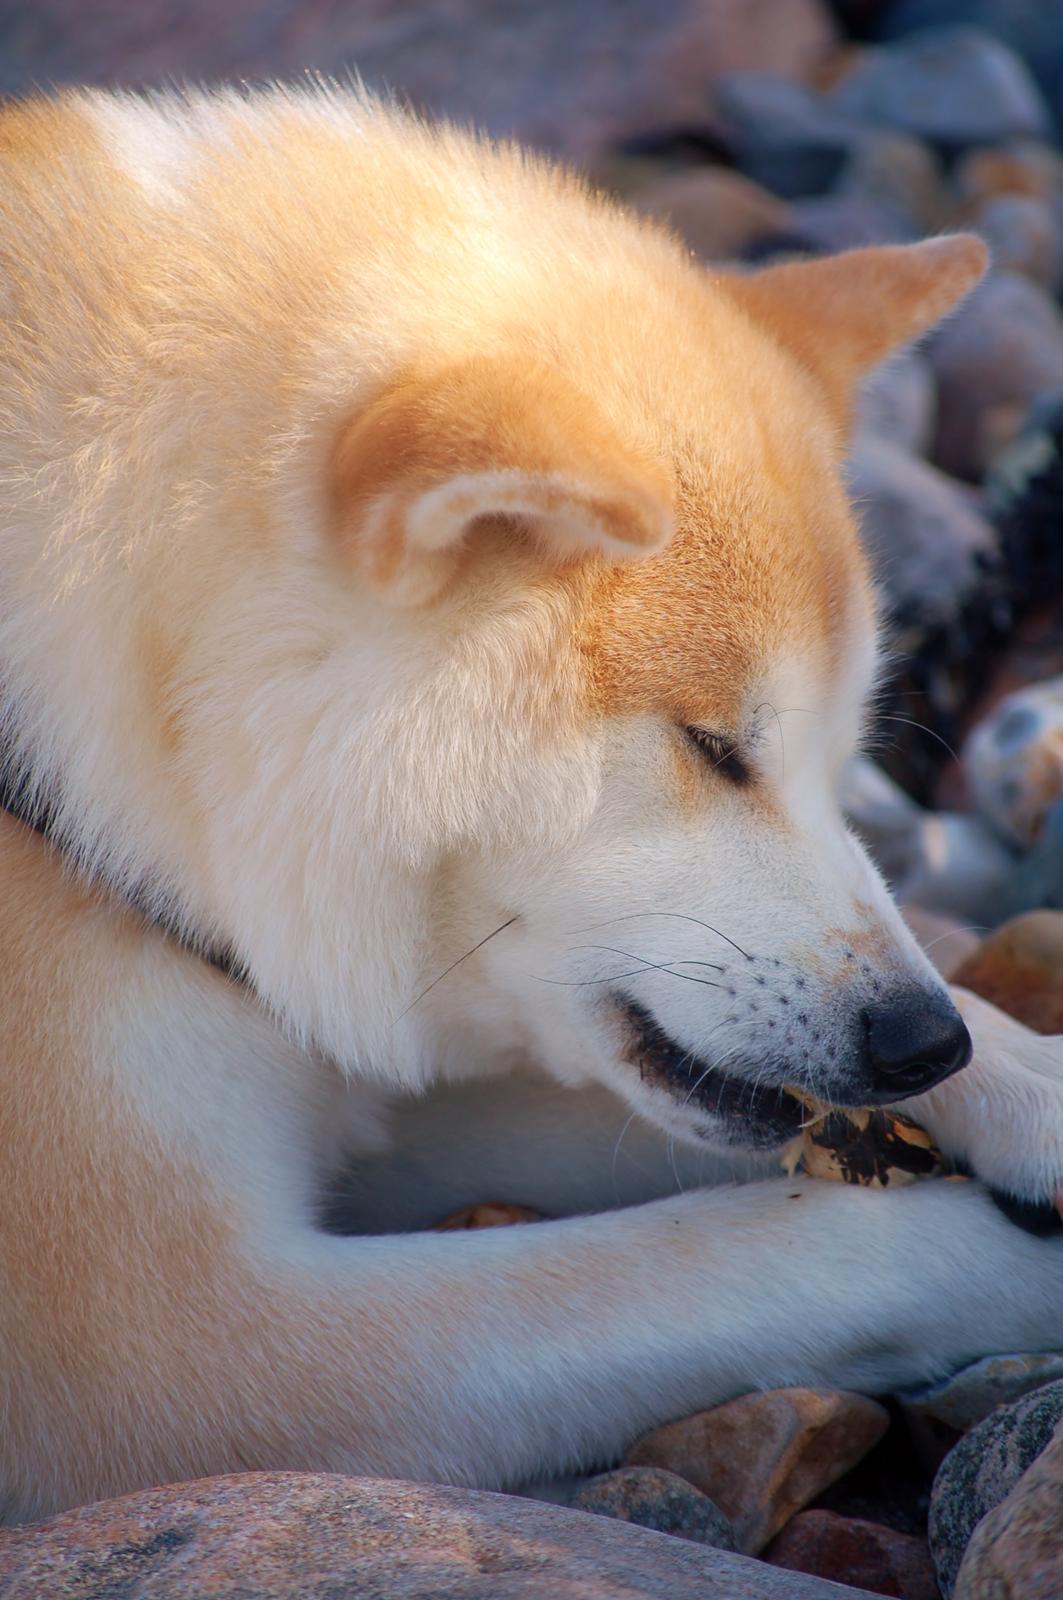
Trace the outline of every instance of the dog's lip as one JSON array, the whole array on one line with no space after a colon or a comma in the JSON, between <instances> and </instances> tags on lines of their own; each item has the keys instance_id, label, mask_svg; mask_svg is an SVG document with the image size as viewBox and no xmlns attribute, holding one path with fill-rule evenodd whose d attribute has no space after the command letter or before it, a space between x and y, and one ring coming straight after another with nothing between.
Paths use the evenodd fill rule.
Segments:
<instances>
[{"instance_id":1,"label":"dog's lip","mask_svg":"<svg viewBox=\"0 0 1063 1600\"><path fill-rule=\"evenodd\" d=\"M784 1144L800 1132L808 1114L801 1102L781 1088L764 1086L730 1073L695 1054L675 1041L646 1008L624 995L615 993L612 997L632 1029L631 1063L667 1082L679 1100L695 1113L708 1113L726 1124L731 1141L757 1147Z\"/></svg>"}]
</instances>

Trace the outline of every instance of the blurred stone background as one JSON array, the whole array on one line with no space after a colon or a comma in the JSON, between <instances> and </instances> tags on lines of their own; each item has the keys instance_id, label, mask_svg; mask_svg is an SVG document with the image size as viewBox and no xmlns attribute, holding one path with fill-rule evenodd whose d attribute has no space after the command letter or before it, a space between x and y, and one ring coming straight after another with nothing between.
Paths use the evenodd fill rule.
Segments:
<instances>
[{"instance_id":1,"label":"blurred stone background","mask_svg":"<svg viewBox=\"0 0 1063 1600\"><path fill-rule=\"evenodd\" d=\"M519 138L578 165L631 206L670 222L704 261L746 264L969 227L986 237L995 258L990 277L940 331L872 376L859 401L848 472L880 588L890 654L870 749L846 773L845 802L934 961L1037 1033L1063 1033L1063 278L1063 0L360 0L0 0L0 94L71 81L129 85L355 74L417 107ZM865 1592L927 1600L940 1594L1051 1600L1063 1596L1063 1449L1063 1357L1018 1354L987 1360L924 1394L874 1401L793 1390L743 1398L642 1440L619 1471L552 1489L566 1503L712 1547L758 1552L776 1566L862 1585ZM812 1596L824 1589L725 1586L697 1592ZM241 1487L202 1491L221 1516ZM195 1593L193 1569L153 1593ZM315 1539L313 1519L297 1525L304 1549ZM262 1503L250 1512L250 1538L261 1534Z\"/></svg>"}]
</instances>

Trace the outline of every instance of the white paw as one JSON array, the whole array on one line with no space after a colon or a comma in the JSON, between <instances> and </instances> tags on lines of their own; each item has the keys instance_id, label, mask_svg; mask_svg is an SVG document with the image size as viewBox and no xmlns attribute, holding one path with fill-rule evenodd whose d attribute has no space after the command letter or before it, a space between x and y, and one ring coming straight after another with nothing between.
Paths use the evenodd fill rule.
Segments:
<instances>
[{"instance_id":1,"label":"white paw","mask_svg":"<svg viewBox=\"0 0 1063 1600\"><path fill-rule=\"evenodd\" d=\"M1063 1035L1041 1036L962 987L950 991L970 1030L975 1052L970 1066L929 1093L905 1103L899 1108L926 1125L949 1157L966 1163L977 1177L994 1188L1028 1202L1055 1205L1063 1218Z\"/></svg>"}]
</instances>

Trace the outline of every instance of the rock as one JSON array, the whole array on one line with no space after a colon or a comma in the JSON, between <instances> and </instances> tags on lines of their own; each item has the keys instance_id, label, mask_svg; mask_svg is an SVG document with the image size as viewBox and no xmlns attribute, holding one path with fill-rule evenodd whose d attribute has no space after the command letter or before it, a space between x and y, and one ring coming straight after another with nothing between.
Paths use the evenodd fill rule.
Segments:
<instances>
[{"instance_id":1,"label":"rock","mask_svg":"<svg viewBox=\"0 0 1063 1600\"><path fill-rule=\"evenodd\" d=\"M1048 810L1037 842L1027 855L1018 861L1004 915L1013 916L1036 909L1063 909L1063 797Z\"/></svg>"},{"instance_id":2,"label":"rock","mask_svg":"<svg viewBox=\"0 0 1063 1600\"><path fill-rule=\"evenodd\" d=\"M955 1600L1057 1600L1063 1588L1063 1429L1062 1425L1006 1498L978 1524L969 1543L956 1580Z\"/></svg>"},{"instance_id":3,"label":"rock","mask_svg":"<svg viewBox=\"0 0 1063 1600\"><path fill-rule=\"evenodd\" d=\"M984 202L973 219L974 225L989 246L995 267L1020 273L1054 293L1059 288L1063 258L1059 221L1052 207L1044 200L1031 196L1011 194L991 198Z\"/></svg>"},{"instance_id":4,"label":"rock","mask_svg":"<svg viewBox=\"0 0 1063 1600\"><path fill-rule=\"evenodd\" d=\"M1042 390L1063 387L1063 319L1048 293L1024 277L1012 272L992 272L930 339L925 347L937 380L939 404L935 458L944 471L972 479L981 477L993 454L985 413L1004 406L1024 411Z\"/></svg>"},{"instance_id":5,"label":"rock","mask_svg":"<svg viewBox=\"0 0 1063 1600\"><path fill-rule=\"evenodd\" d=\"M913 231L921 233L939 228L948 220L948 206L940 163L935 153L923 142L909 135L881 130L867 132L847 159L838 181L836 191L889 205L904 217Z\"/></svg>"},{"instance_id":6,"label":"rock","mask_svg":"<svg viewBox=\"0 0 1063 1600\"><path fill-rule=\"evenodd\" d=\"M716 100L722 120L725 138L743 172L771 191L788 199L825 193L840 175L848 158L866 134L857 122L832 110L824 98L801 85L763 71L747 71L723 78L716 86Z\"/></svg>"},{"instance_id":7,"label":"rock","mask_svg":"<svg viewBox=\"0 0 1063 1600\"><path fill-rule=\"evenodd\" d=\"M632 201L638 210L669 223L704 260L718 261L740 258L771 237L792 232L796 224L786 203L751 180L729 169L707 166L664 176L636 193Z\"/></svg>"},{"instance_id":8,"label":"rock","mask_svg":"<svg viewBox=\"0 0 1063 1600\"><path fill-rule=\"evenodd\" d=\"M582 1482L566 1503L579 1510L628 1522L724 1550L734 1551L736 1547L733 1529L725 1515L710 1499L674 1473L652 1467L627 1467L602 1474Z\"/></svg>"},{"instance_id":9,"label":"rock","mask_svg":"<svg viewBox=\"0 0 1063 1600\"><path fill-rule=\"evenodd\" d=\"M1020 141L1002 148L978 148L967 152L954 169L953 184L966 216L975 215L982 201L1003 197L1019 196L1049 201L1063 188L1063 157L1050 146L1031 141Z\"/></svg>"},{"instance_id":10,"label":"rock","mask_svg":"<svg viewBox=\"0 0 1063 1600\"><path fill-rule=\"evenodd\" d=\"M905 209L887 201L852 193L837 193L829 195L795 200L792 205L795 234L814 250L829 253L881 243L902 243L914 241L920 230Z\"/></svg>"},{"instance_id":11,"label":"rock","mask_svg":"<svg viewBox=\"0 0 1063 1600\"><path fill-rule=\"evenodd\" d=\"M1041 910L1026 913L997 928L953 974L953 981L998 1006L1031 1029L1042 1034L1063 1034L1063 911Z\"/></svg>"},{"instance_id":12,"label":"rock","mask_svg":"<svg viewBox=\"0 0 1063 1600\"><path fill-rule=\"evenodd\" d=\"M891 882L898 882L911 868L917 854L917 836L925 813L868 755L856 755L845 764L839 787L839 797L843 810L871 853L878 867Z\"/></svg>"},{"instance_id":13,"label":"rock","mask_svg":"<svg viewBox=\"0 0 1063 1600\"><path fill-rule=\"evenodd\" d=\"M875 19L875 32L879 38L895 39L919 30L958 23L974 26L992 35L1021 57L1051 104L1058 107L1063 89L1063 37L1056 8L1042 0L892 0Z\"/></svg>"},{"instance_id":14,"label":"rock","mask_svg":"<svg viewBox=\"0 0 1063 1600\"><path fill-rule=\"evenodd\" d=\"M855 439L847 466L848 484L859 510L860 525L876 581L891 613L906 624L926 629L954 622L999 554L994 527L972 505L963 487L885 438L862 433Z\"/></svg>"},{"instance_id":15,"label":"rock","mask_svg":"<svg viewBox=\"0 0 1063 1600\"><path fill-rule=\"evenodd\" d=\"M903 907L916 906L981 926L993 926L1010 912L1016 859L989 828L976 817L946 812L925 813L922 819L911 866L894 891Z\"/></svg>"},{"instance_id":16,"label":"rock","mask_svg":"<svg viewBox=\"0 0 1063 1600\"><path fill-rule=\"evenodd\" d=\"M932 1385L901 1393L897 1398L908 1418L928 1417L960 1433L966 1432L1002 1405L1008 1405L1032 1391L1063 1378L1063 1353L1033 1353L988 1356Z\"/></svg>"},{"instance_id":17,"label":"rock","mask_svg":"<svg viewBox=\"0 0 1063 1600\"><path fill-rule=\"evenodd\" d=\"M859 1585L881 1595L899 1597L903 1600L940 1600L931 1556L924 1540L874 1522L842 1516L828 1509L813 1509L798 1513L765 1550L762 1559L778 1567Z\"/></svg>"},{"instance_id":18,"label":"rock","mask_svg":"<svg viewBox=\"0 0 1063 1600\"><path fill-rule=\"evenodd\" d=\"M1036 85L1022 61L996 39L975 28L956 26L924 30L910 35L892 45L869 51L828 97L836 110L847 117L884 125L931 141L950 152L967 146L1045 134L1052 121Z\"/></svg>"},{"instance_id":19,"label":"rock","mask_svg":"<svg viewBox=\"0 0 1063 1600\"><path fill-rule=\"evenodd\" d=\"M937 394L929 361L916 350L901 350L900 354L872 370L861 384L856 400L855 430L863 430L917 456L930 449L937 406Z\"/></svg>"},{"instance_id":20,"label":"rock","mask_svg":"<svg viewBox=\"0 0 1063 1600\"><path fill-rule=\"evenodd\" d=\"M835 45L836 31L823 0L659 0L652 6L617 6L613 0L584 0L576 12L566 0L492 6L481 0L449 0L445 8L380 0L309 6L297 0L227 0L222 8L211 0L142 0L132 6L111 6L87 26L83 0L35 0L19 31L19 46L0 58L0 93L20 92L43 82L157 83L171 77L189 81L297 78L313 70L343 78L355 67L369 86L387 87L419 108L508 134L583 163L593 159L635 134L712 122L712 86L719 75L753 67L797 78L809 76Z\"/></svg>"},{"instance_id":21,"label":"rock","mask_svg":"<svg viewBox=\"0 0 1063 1600\"><path fill-rule=\"evenodd\" d=\"M966 1547L977 1523L1010 1494L1019 1479L1046 1446L1063 1417L1063 1381L1051 1383L994 1412L965 1435L945 1459L935 1479L931 1501L929 1532L931 1549L943 1595L949 1600Z\"/></svg>"},{"instance_id":22,"label":"rock","mask_svg":"<svg viewBox=\"0 0 1063 1600\"><path fill-rule=\"evenodd\" d=\"M901 908L904 920L926 954L943 977L950 979L980 948L981 940L977 934L951 917L927 910L917 905Z\"/></svg>"},{"instance_id":23,"label":"rock","mask_svg":"<svg viewBox=\"0 0 1063 1600\"><path fill-rule=\"evenodd\" d=\"M731 1521L739 1548L754 1555L804 1505L858 1462L885 1433L890 1419L884 1408L864 1396L845 1392L793 1388L746 1394L726 1404L654 1430L636 1443L625 1458L626 1466L657 1466L678 1474L710 1497Z\"/></svg>"},{"instance_id":24,"label":"rock","mask_svg":"<svg viewBox=\"0 0 1063 1600\"><path fill-rule=\"evenodd\" d=\"M781 1579L775 1569L736 1555L538 1502L441 1486L320 1475L255 1473L160 1488L89 1506L0 1537L0 1594L7 1600L119 1600L203 1600L339 1600L353 1596L408 1600L681 1600L870 1600L870 1596L811 1577Z\"/></svg>"},{"instance_id":25,"label":"rock","mask_svg":"<svg viewBox=\"0 0 1063 1600\"><path fill-rule=\"evenodd\" d=\"M967 786L977 809L1005 840L1027 849L1040 838L1048 813L1063 793L1063 677L1020 690L1000 701L992 713L977 725L964 745L962 757Z\"/></svg>"}]
</instances>

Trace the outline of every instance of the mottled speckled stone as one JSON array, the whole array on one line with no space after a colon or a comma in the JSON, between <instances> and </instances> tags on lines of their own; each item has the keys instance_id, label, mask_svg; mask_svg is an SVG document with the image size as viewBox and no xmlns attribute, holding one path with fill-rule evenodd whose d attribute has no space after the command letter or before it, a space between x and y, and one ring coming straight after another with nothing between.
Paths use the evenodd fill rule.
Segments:
<instances>
[{"instance_id":1,"label":"mottled speckled stone","mask_svg":"<svg viewBox=\"0 0 1063 1600\"><path fill-rule=\"evenodd\" d=\"M709 1497L672 1472L652 1467L626 1467L590 1478L581 1483L568 1503L575 1509L613 1518L729 1551L736 1550L734 1532L728 1519Z\"/></svg>"},{"instance_id":2,"label":"mottled speckled stone","mask_svg":"<svg viewBox=\"0 0 1063 1600\"><path fill-rule=\"evenodd\" d=\"M1046 1447L1063 1417L1063 1381L1056 1381L991 1414L960 1441L943 1462L933 1485L929 1526L930 1544L941 1588L947 1600L952 1595L962 1559L976 1525L1010 1494L1020 1478Z\"/></svg>"},{"instance_id":3,"label":"mottled speckled stone","mask_svg":"<svg viewBox=\"0 0 1063 1600\"><path fill-rule=\"evenodd\" d=\"M447 1487L324 1475L248 1474L155 1489L69 1512L48 1522L0 1536L0 1597L4 1600L228 1600L544 1600L805 1600L873 1600L866 1592L780 1571L745 1558L639 1528L532 1501Z\"/></svg>"},{"instance_id":4,"label":"mottled speckled stone","mask_svg":"<svg viewBox=\"0 0 1063 1600\"><path fill-rule=\"evenodd\" d=\"M1063 1591L1063 1426L1057 1428L1052 1440L1019 1481L1011 1494L983 1519L974 1532L958 1574L955 1592L956 1600L1058 1600Z\"/></svg>"}]
</instances>

